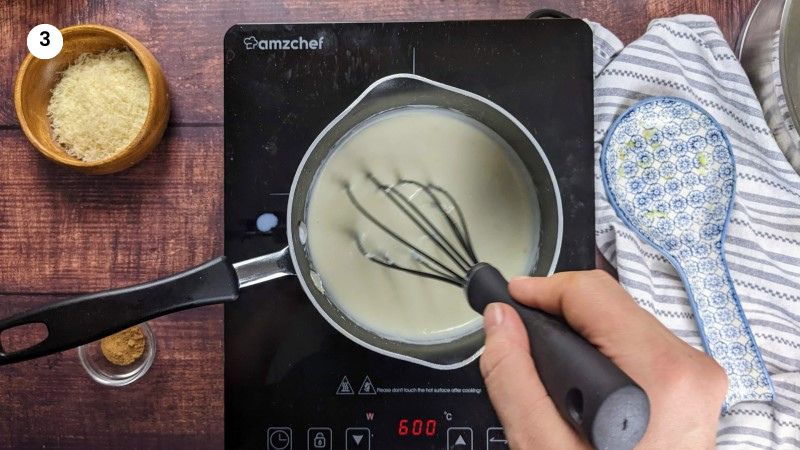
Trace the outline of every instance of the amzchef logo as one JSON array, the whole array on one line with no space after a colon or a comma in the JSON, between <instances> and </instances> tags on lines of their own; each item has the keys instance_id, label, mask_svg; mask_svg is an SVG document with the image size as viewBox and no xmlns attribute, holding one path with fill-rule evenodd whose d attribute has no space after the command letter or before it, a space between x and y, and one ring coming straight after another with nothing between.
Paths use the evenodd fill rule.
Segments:
<instances>
[{"instance_id":1,"label":"amzchef logo","mask_svg":"<svg viewBox=\"0 0 800 450\"><path fill-rule=\"evenodd\" d=\"M259 49L260 50L318 50L323 48L324 35L314 39L307 39L302 36L292 39L266 39L260 40L253 36L247 36L243 41L247 50Z\"/></svg>"}]
</instances>

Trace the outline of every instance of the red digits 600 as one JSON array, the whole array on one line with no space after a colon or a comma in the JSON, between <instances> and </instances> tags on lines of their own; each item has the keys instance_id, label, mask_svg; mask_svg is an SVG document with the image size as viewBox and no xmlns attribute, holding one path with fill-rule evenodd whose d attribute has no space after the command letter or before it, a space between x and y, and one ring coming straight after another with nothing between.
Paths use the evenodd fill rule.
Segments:
<instances>
[{"instance_id":1,"label":"red digits 600","mask_svg":"<svg viewBox=\"0 0 800 450\"><path fill-rule=\"evenodd\" d=\"M431 437L435 436L437 427L437 421L434 419L410 419L404 418L399 421L397 431L399 436L423 436Z\"/></svg>"}]
</instances>

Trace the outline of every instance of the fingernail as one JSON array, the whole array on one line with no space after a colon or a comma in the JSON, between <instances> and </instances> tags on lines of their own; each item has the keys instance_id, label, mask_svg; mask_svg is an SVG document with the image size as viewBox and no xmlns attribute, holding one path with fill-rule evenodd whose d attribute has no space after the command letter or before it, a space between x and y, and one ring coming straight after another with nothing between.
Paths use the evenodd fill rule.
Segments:
<instances>
[{"instance_id":1,"label":"fingernail","mask_svg":"<svg viewBox=\"0 0 800 450\"><path fill-rule=\"evenodd\" d=\"M490 303L486 308L484 312L484 325L486 329L490 329L502 324L504 316L503 308L499 304L495 303Z\"/></svg>"}]
</instances>

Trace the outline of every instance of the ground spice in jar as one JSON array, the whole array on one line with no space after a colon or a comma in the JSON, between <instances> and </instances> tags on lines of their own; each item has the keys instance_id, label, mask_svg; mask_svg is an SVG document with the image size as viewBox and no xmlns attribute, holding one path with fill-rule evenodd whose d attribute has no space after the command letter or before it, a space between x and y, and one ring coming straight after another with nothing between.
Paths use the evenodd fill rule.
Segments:
<instances>
[{"instance_id":1,"label":"ground spice in jar","mask_svg":"<svg viewBox=\"0 0 800 450\"><path fill-rule=\"evenodd\" d=\"M135 326L102 339L100 343L101 351L108 361L115 365L124 366L130 365L143 355L145 347L146 339L140 327Z\"/></svg>"}]
</instances>

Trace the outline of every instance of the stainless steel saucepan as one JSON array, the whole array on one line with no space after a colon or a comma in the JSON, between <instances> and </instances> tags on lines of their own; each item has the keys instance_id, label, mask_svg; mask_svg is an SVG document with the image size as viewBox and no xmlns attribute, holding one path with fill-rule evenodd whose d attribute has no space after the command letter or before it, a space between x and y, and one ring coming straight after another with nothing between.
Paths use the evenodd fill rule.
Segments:
<instances>
[{"instance_id":1,"label":"stainless steel saucepan","mask_svg":"<svg viewBox=\"0 0 800 450\"><path fill-rule=\"evenodd\" d=\"M370 117L388 110L415 105L426 105L457 110L485 124L506 140L522 160L536 187L541 215L541 245L534 275L549 275L555 270L561 244L562 228L562 208L556 178L540 146L527 130L510 114L489 100L468 92L411 74L395 74L376 81L322 131L308 149L298 168L291 188L287 218L288 247L278 252L231 264L222 256L200 266L170 277L130 287L77 297L13 316L0 322L0 331L23 325L41 323L47 327L48 337L30 347L11 352L0 347L0 365L31 359L82 345L142 322L180 310L217 303L236 301L240 289L287 275L296 275L309 299L325 319L341 333L360 345L385 355L439 369L450 369L464 366L479 357L485 337L480 329L449 342L417 344L388 339L355 323L326 296L306 251L306 205L315 175L339 140L358 124Z\"/></svg>"},{"instance_id":2,"label":"stainless steel saucepan","mask_svg":"<svg viewBox=\"0 0 800 450\"><path fill-rule=\"evenodd\" d=\"M753 10L741 32L737 43L736 54L749 78L764 110L766 120L780 147L795 170L800 174L800 92L800 0L760 0Z\"/></svg>"}]
</instances>

